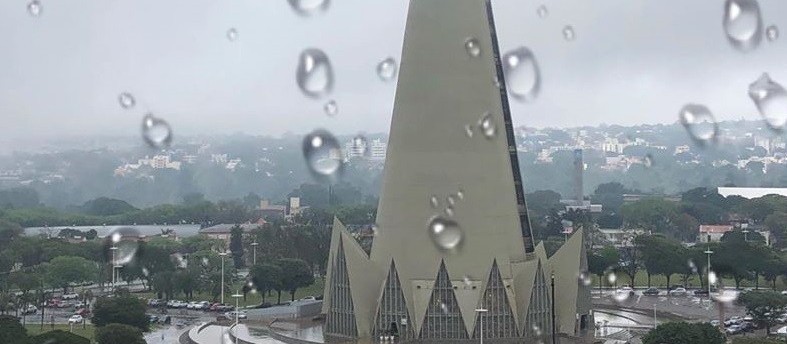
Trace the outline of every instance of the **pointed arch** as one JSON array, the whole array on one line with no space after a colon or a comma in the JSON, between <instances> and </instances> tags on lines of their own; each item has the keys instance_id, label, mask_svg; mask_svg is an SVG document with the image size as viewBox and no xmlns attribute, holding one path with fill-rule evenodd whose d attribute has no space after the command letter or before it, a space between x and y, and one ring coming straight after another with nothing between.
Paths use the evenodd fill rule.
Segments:
<instances>
[{"instance_id":1,"label":"pointed arch","mask_svg":"<svg viewBox=\"0 0 787 344\"><path fill-rule=\"evenodd\" d=\"M483 331L484 338L514 338L518 337L518 332L516 322L508 298L506 291L506 286L502 280L496 259L495 259L492 266L484 292L479 303L479 307L488 310L485 312L477 314L473 334L473 338L480 338L481 328L481 323L484 326Z\"/></svg>"},{"instance_id":2,"label":"pointed arch","mask_svg":"<svg viewBox=\"0 0 787 344\"><path fill-rule=\"evenodd\" d=\"M456 297L447 271L443 260L441 260L440 267L437 275L424 319L421 328L419 338L424 339L468 339L468 335Z\"/></svg>"},{"instance_id":3,"label":"pointed arch","mask_svg":"<svg viewBox=\"0 0 787 344\"><path fill-rule=\"evenodd\" d=\"M338 247L338 251L336 257L332 263L332 272L330 280L330 303L326 318L325 330L326 334L331 335L356 338L358 334L350 283L343 245L343 241L340 236Z\"/></svg>"},{"instance_id":4,"label":"pointed arch","mask_svg":"<svg viewBox=\"0 0 787 344\"><path fill-rule=\"evenodd\" d=\"M394 336L401 339L412 339L414 336L413 325L410 319L406 303L394 261L391 260L389 271L379 303L376 317L374 330L372 338L377 338L381 336Z\"/></svg>"},{"instance_id":5,"label":"pointed arch","mask_svg":"<svg viewBox=\"0 0 787 344\"><path fill-rule=\"evenodd\" d=\"M522 333L529 338L547 338L551 333L551 307L549 289L542 267L541 261L539 259L536 272L527 314L525 321L525 327Z\"/></svg>"}]
</instances>

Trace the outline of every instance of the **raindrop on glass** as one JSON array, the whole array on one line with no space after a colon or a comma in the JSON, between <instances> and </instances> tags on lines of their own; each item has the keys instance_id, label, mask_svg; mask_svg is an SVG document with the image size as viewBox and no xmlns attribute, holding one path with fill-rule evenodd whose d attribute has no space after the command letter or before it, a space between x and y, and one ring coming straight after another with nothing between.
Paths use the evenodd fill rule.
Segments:
<instances>
[{"instance_id":1,"label":"raindrop on glass","mask_svg":"<svg viewBox=\"0 0 787 344\"><path fill-rule=\"evenodd\" d=\"M296 13L303 16L308 16L319 12L323 12L327 10L330 4L330 0L288 0L289 4Z\"/></svg>"},{"instance_id":2,"label":"raindrop on glass","mask_svg":"<svg viewBox=\"0 0 787 344\"><path fill-rule=\"evenodd\" d=\"M581 271L578 273L577 280L578 278L578 283L583 286L590 286L592 282L591 274L586 271Z\"/></svg>"},{"instance_id":3,"label":"raindrop on glass","mask_svg":"<svg viewBox=\"0 0 787 344\"><path fill-rule=\"evenodd\" d=\"M506 85L510 94L517 100L528 102L535 100L540 90L540 71L536 60L532 52L527 47L520 47L505 54L502 61L506 80Z\"/></svg>"},{"instance_id":4,"label":"raindrop on glass","mask_svg":"<svg viewBox=\"0 0 787 344\"><path fill-rule=\"evenodd\" d=\"M708 282L712 285L713 285L717 284L718 280L716 273L712 271L711 270L708 274Z\"/></svg>"},{"instance_id":5,"label":"raindrop on glass","mask_svg":"<svg viewBox=\"0 0 787 344\"><path fill-rule=\"evenodd\" d=\"M574 29L571 25L568 25L563 28L562 32L563 36L566 41L574 41L576 37L576 35Z\"/></svg>"},{"instance_id":6,"label":"raindrop on glass","mask_svg":"<svg viewBox=\"0 0 787 344\"><path fill-rule=\"evenodd\" d=\"M238 31L234 28L230 28L227 32L226 35L228 40L232 42L236 41L238 39L239 35Z\"/></svg>"},{"instance_id":7,"label":"raindrop on glass","mask_svg":"<svg viewBox=\"0 0 787 344\"><path fill-rule=\"evenodd\" d=\"M724 289L720 289L717 293L713 294L713 299L718 302L727 304L732 303L737 300L740 294L738 290Z\"/></svg>"},{"instance_id":8,"label":"raindrop on glass","mask_svg":"<svg viewBox=\"0 0 787 344\"><path fill-rule=\"evenodd\" d=\"M456 200L454 196L448 196L446 199L447 204L450 206L454 206L456 204Z\"/></svg>"},{"instance_id":9,"label":"raindrop on glass","mask_svg":"<svg viewBox=\"0 0 787 344\"><path fill-rule=\"evenodd\" d=\"M376 70L378 77L383 81L390 81L394 79L396 75L397 71L397 64L394 58L389 57L377 64Z\"/></svg>"},{"instance_id":10,"label":"raindrop on glass","mask_svg":"<svg viewBox=\"0 0 787 344\"><path fill-rule=\"evenodd\" d=\"M775 25L771 25L766 28L766 38L770 41L772 42L778 39L780 33L778 27Z\"/></svg>"},{"instance_id":11,"label":"raindrop on glass","mask_svg":"<svg viewBox=\"0 0 787 344\"><path fill-rule=\"evenodd\" d=\"M433 196L430 197L429 202L432 208L435 209L439 207L440 203L438 197L437 197L433 195Z\"/></svg>"},{"instance_id":12,"label":"raindrop on glass","mask_svg":"<svg viewBox=\"0 0 787 344\"><path fill-rule=\"evenodd\" d=\"M729 42L736 48L745 51L756 48L761 40L762 32L762 23L760 9L757 0L727 0L725 4L725 10L723 20L723 28Z\"/></svg>"},{"instance_id":13,"label":"raindrop on glass","mask_svg":"<svg viewBox=\"0 0 787 344\"><path fill-rule=\"evenodd\" d=\"M463 284L468 287L472 285L472 280L469 276L465 275L464 277L463 275Z\"/></svg>"},{"instance_id":14,"label":"raindrop on glass","mask_svg":"<svg viewBox=\"0 0 787 344\"><path fill-rule=\"evenodd\" d=\"M207 257L203 257L201 261L203 266L206 267L208 267L210 264L209 259Z\"/></svg>"},{"instance_id":15,"label":"raindrop on glass","mask_svg":"<svg viewBox=\"0 0 787 344\"><path fill-rule=\"evenodd\" d=\"M303 51L300 55L296 75L297 84L306 97L319 98L331 92L333 88L334 81L333 68L327 55L320 49L310 48Z\"/></svg>"},{"instance_id":16,"label":"raindrop on glass","mask_svg":"<svg viewBox=\"0 0 787 344\"><path fill-rule=\"evenodd\" d=\"M169 124L165 120L154 117L152 114L148 114L143 118L142 127L142 132L143 138L148 145L157 149L168 147L172 141L172 130Z\"/></svg>"},{"instance_id":17,"label":"raindrop on glass","mask_svg":"<svg viewBox=\"0 0 787 344\"><path fill-rule=\"evenodd\" d=\"M187 260L184 258L182 254L178 253L177 253L173 255L173 259L176 266L176 267L181 268L186 268L188 264Z\"/></svg>"},{"instance_id":18,"label":"raindrop on glass","mask_svg":"<svg viewBox=\"0 0 787 344\"><path fill-rule=\"evenodd\" d=\"M444 211L446 216L450 218L454 216L455 212L454 208L452 205L448 205Z\"/></svg>"},{"instance_id":19,"label":"raindrop on glass","mask_svg":"<svg viewBox=\"0 0 787 344\"><path fill-rule=\"evenodd\" d=\"M475 38L469 38L465 41L464 45L467 52L471 57L476 57L480 56L481 52L481 49L479 41Z\"/></svg>"},{"instance_id":20,"label":"raindrop on glass","mask_svg":"<svg viewBox=\"0 0 787 344\"><path fill-rule=\"evenodd\" d=\"M449 310L447 304L441 302L440 305L441 311L446 314L450 311Z\"/></svg>"},{"instance_id":21,"label":"raindrop on glass","mask_svg":"<svg viewBox=\"0 0 787 344\"><path fill-rule=\"evenodd\" d=\"M652 154L648 153L644 156L643 161L643 163L646 168L651 168L653 165L653 158Z\"/></svg>"},{"instance_id":22,"label":"raindrop on glass","mask_svg":"<svg viewBox=\"0 0 787 344\"><path fill-rule=\"evenodd\" d=\"M749 86L749 96L754 102L760 114L771 129L778 130L783 130L787 121L787 90L780 84L772 80L768 74L764 73L761 77Z\"/></svg>"},{"instance_id":23,"label":"raindrop on glass","mask_svg":"<svg viewBox=\"0 0 787 344\"><path fill-rule=\"evenodd\" d=\"M337 115L338 111L339 111L337 102L333 100L329 100L324 106L324 110L327 115L332 117L336 115Z\"/></svg>"},{"instance_id":24,"label":"raindrop on glass","mask_svg":"<svg viewBox=\"0 0 787 344\"><path fill-rule=\"evenodd\" d=\"M339 142L330 132L321 129L313 132L305 136L302 147L305 160L312 175L317 179L323 181L335 181L340 177L343 167L343 156Z\"/></svg>"},{"instance_id":25,"label":"raindrop on glass","mask_svg":"<svg viewBox=\"0 0 787 344\"><path fill-rule=\"evenodd\" d=\"M539 18L543 18L541 19L548 17L549 13L548 8L545 6L547 5L541 5L537 8L536 12Z\"/></svg>"},{"instance_id":26,"label":"raindrop on glass","mask_svg":"<svg viewBox=\"0 0 787 344\"><path fill-rule=\"evenodd\" d=\"M438 216L431 220L428 226L429 233L435 245L441 250L452 251L458 249L463 240L463 233L458 223L452 220L446 219Z\"/></svg>"},{"instance_id":27,"label":"raindrop on glass","mask_svg":"<svg viewBox=\"0 0 787 344\"><path fill-rule=\"evenodd\" d=\"M630 289L621 288L614 291L613 298L616 302L623 302L625 301L631 296L632 292Z\"/></svg>"},{"instance_id":28,"label":"raindrop on glass","mask_svg":"<svg viewBox=\"0 0 787 344\"><path fill-rule=\"evenodd\" d=\"M138 249L138 241L141 237L140 233L133 227L119 227L112 230L105 238L105 247L109 250L107 256L112 261L114 265L125 265L133 261Z\"/></svg>"},{"instance_id":29,"label":"raindrop on glass","mask_svg":"<svg viewBox=\"0 0 787 344\"><path fill-rule=\"evenodd\" d=\"M616 280L617 282L617 277L615 273L614 272L610 272L607 276L607 280L609 283L610 284L615 284Z\"/></svg>"},{"instance_id":30,"label":"raindrop on glass","mask_svg":"<svg viewBox=\"0 0 787 344\"><path fill-rule=\"evenodd\" d=\"M468 138L472 138L474 135L473 127L470 125L465 125L464 129L465 133L465 134Z\"/></svg>"},{"instance_id":31,"label":"raindrop on glass","mask_svg":"<svg viewBox=\"0 0 787 344\"><path fill-rule=\"evenodd\" d=\"M27 6L27 10L29 15L34 17L38 17L42 14L43 10L42 4L37 0L35 0L30 2Z\"/></svg>"},{"instance_id":32,"label":"raindrop on glass","mask_svg":"<svg viewBox=\"0 0 787 344\"><path fill-rule=\"evenodd\" d=\"M490 139L496 136L497 131L494 119L490 113L486 113L479 119L478 126L480 130L487 139Z\"/></svg>"},{"instance_id":33,"label":"raindrop on glass","mask_svg":"<svg viewBox=\"0 0 787 344\"><path fill-rule=\"evenodd\" d=\"M130 109L134 107L136 103L135 99L131 93L125 92L123 93L122 93L118 96L118 100L121 107L125 109Z\"/></svg>"},{"instance_id":34,"label":"raindrop on glass","mask_svg":"<svg viewBox=\"0 0 787 344\"><path fill-rule=\"evenodd\" d=\"M456 194L457 198L460 200L464 200L465 194L464 196L464 191L463 189L459 189Z\"/></svg>"},{"instance_id":35,"label":"raindrop on glass","mask_svg":"<svg viewBox=\"0 0 787 344\"><path fill-rule=\"evenodd\" d=\"M679 119L681 123L685 128L691 137L697 142L703 144L713 140L715 140L718 130L718 125L712 113L706 106L698 104L686 104L680 111Z\"/></svg>"}]
</instances>

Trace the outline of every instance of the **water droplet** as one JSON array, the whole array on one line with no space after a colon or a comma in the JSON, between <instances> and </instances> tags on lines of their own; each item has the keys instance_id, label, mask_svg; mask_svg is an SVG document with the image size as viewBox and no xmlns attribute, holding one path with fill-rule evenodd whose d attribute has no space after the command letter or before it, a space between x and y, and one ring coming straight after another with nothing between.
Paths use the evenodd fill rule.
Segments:
<instances>
[{"instance_id":1,"label":"water droplet","mask_svg":"<svg viewBox=\"0 0 787 344\"><path fill-rule=\"evenodd\" d=\"M394 79L396 75L397 71L397 65L395 59L390 56L379 63L376 68L377 74L379 78L383 81L390 81Z\"/></svg>"},{"instance_id":2,"label":"water droplet","mask_svg":"<svg viewBox=\"0 0 787 344\"><path fill-rule=\"evenodd\" d=\"M737 300L740 294L738 290L724 289L720 289L717 293L713 294L713 299L718 302L727 304L732 303Z\"/></svg>"},{"instance_id":3,"label":"water droplet","mask_svg":"<svg viewBox=\"0 0 787 344\"><path fill-rule=\"evenodd\" d=\"M725 11L723 21L723 27L729 42L736 48L745 51L755 48L761 40L762 32L762 24L760 10L757 0L727 0L725 4Z\"/></svg>"},{"instance_id":4,"label":"water droplet","mask_svg":"<svg viewBox=\"0 0 787 344\"><path fill-rule=\"evenodd\" d=\"M697 267L693 260L689 259L691 260L688 260L688 266L692 273L695 274L698 272Z\"/></svg>"},{"instance_id":5,"label":"water droplet","mask_svg":"<svg viewBox=\"0 0 787 344\"><path fill-rule=\"evenodd\" d=\"M615 273L614 272L610 272L607 276L607 280L609 283L610 284L615 284L616 280L617 282L617 277Z\"/></svg>"},{"instance_id":6,"label":"water droplet","mask_svg":"<svg viewBox=\"0 0 787 344\"><path fill-rule=\"evenodd\" d=\"M445 211L444 211L447 217L453 217L455 213L454 207L450 205L446 207Z\"/></svg>"},{"instance_id":7,"label":"water droplet","mask_svg":"<svg viewBox=\"0 0 787 344\"><path fill-rule=\"evenodd\" d=\"M355 153L367 158L370 154L370 146L367 139L363 135L359 135L354 137L352 141L352 148Z\"/></svg>"},{"instance_id":8,"label":"water droplet","mask_svg":"<svg viewBox=\"0 0 787 344\"><path fill-rule=\"evenodd\" d=\"M478 123L478 126L485 137L488 139L495 137L497 131L493 116L489 113L485 113L480 119Z\"/></svg>"},{"instance_id":9,"label":"water droplet","mask_svg":"<svg viewBox=\"0 0 787 344\"><path fill-rule=\"evenodd\" d=\"M527 47L520 47L507 53L503 57L503 68L506 79L505 83L511 95L518 100L528 102L535 100L540 90L540 71L536 60L532 52Z\"/></svg>"},{"instance_id":10,"label":"water droplet","mask_svg":"<svg viewBox=\"0 0 787 344\"><path fill-rule=\"evenodd\" d=\"M432 208L434 209L438 208L440 203L439 204L439 199L435 196L434 195L430 197L429 201Z\"/></svg>"},{"instance_id":11,"label":"water droplet","mask_svg":"<svg viewBox=\"0 0 787 344\"><path fill-rule=\"evenodd\" d=\"M327 55L321 50L313 48L305 49L300 55L298 67L296 73L297 84L306 97L319 98L331 92L333 88L334 81L333 68Z\"/></svg>"},{"instance_id":12,"label":"water droplet","mask_svg":"<svg viewBox=\"0 0 787 344\"><path fill-rule=\"evenodd\" d=\"M541 328L537 325L533 325L532 328L533 334L536 336L541 336L543 333Z\"/></svg>"},{"instance_id":13,"label":"water droplet","mask_svg":"<svg viewBox=\"0 0 787 344\"><path fill-rule=\"evenodd\" d=\"M537 8L536 12L539 18L543 18L541 19L548 17L549 13L548 9L545 5L541 5Z\"/></svg>"},{"instance_id":14,"label":"water droplet","mask_svg":"<svg viewBox=\"0 0 787 344\"><path fill-rule=\"evenodd\" d=\"M141 237L140 233L133 227L119 227L112 230L105 239L105 247L109 250L107 257L113 261L115 265L125 265L129 263L134 259L138 249L138 241Z\"/></svg>"},{"instance_id":15,"label":"water droplet","mask_svg":"<svg viewBox=\"0 0 787 344\"><path fill-rule=\"evenodd\" d=\"M339 110L337 102L334 100L329 100L324 106L324 110L327 115L332 117L333 116L337 115Z\"/></svg>"},{"instance_id":16,"label":"water droplet","mask_svg":"<svg viewBox=\"0 0 787 344\"><path fill-rule=\"evenodd\" d=\"M447 204L451 206L454 206L456 202L456 198L455 200L454 196L448 196L446 199Z\"/></svg>"},{"instance_id":17,"label":"water droplet","mask_svg":"<svg viewBox=\"0 0 787 344\"><path fill-rule=\"evenodd\" d=\"M772 80L766 72L761 77L749 86L749 96L754 102L758 109L760 114L771 129L778 130L783 130L787 121L787 90L780 84Z\"/></svg>"},{"instance_id":18,"label":"water droplet","mask_svg":"<svg viewBox=\"0 0 787 344\"><path fill-rule=\"evenodd\" d=\"M766 28L766 36L768 40L772 42L778 39L780 33L778 27L775 25L771 25Z\"/></svg>"},{"instance_id":19,"label":"water droplet","mask_svg":"<svg viewBox=\"0 0 787 344\"><path fill-rule=\"evenodd\" d=\"M586 271L580 271L577 277L578 281L579 284L583 286L590 286L592 282L591 274Z\"/></svg>"},{"instance_id":20,"label":"water droplet","mask_svg":"<svg viewBox=\"0 0 787 344\"><path fill-rule=\"evenodd\" d=\"M438 248L442 250L451 251L458 249L463 240L463 233L457 222L443 218L438 216L432 219L429 224L429 233L433 241Z\"/></svg>"},{"instance_id":21,"label":"water droplet","mask_svg":"<svg viewBox=\"0 0 787 344\"><path fill-rule=\"evenodd\" d=\"M464 285L468 287L472 285L472 280L469 276L465 275L464 277L463 275L463 281Z\"/></svg>"},{"instance_id":22,"label":"water droplet","mask_svg":"<svg viewBox=\"0 0 787 344\"><path fill-rule=\"evenodd\" d=\"M153 148L159 149L167 147L172 143L172 131L170 125L165 120L154 117L152 114L148 114L143 118L142 129L143 138L147 144Z\"/></svg>"},{"instance_id":23,"label":"water droplet","mask_svg":"<svg viewBox=\"0 0 787 344\"><path fill-rule=\"evenodd\" d=\"M464 45L467 52L471 57L476 57L480 56L481 52L481 49L479 41L475 38L469 38L465 41Z\"/></svg>"},{"instance_id":24,"label":"water droplet","mask_svg":"<svg viewBox=\"0 0 787 344\"><path fill-rule=\"evenodd\" d=\"M643 161L643 163L646 168L651 168L653 165L653 158L652 154L648 153L644 156Z\"/></svg>"},{"instance_id":25,"label":"water droplet","mask_svg":"<svg viewBox=\"0 0 787 344\"><path fill-rule=\"evenodd\" d=\"M207 257L203 257L201 262L204 267L208 267L210 264L209 259Z\"/></svg>"},{"instance_id":26,"label":"water droplet","mask_svg":"<svg viewBox=\"0 0 787 344\"><path fill-rule=\"evenodd\" d=\"M319 12L323 12L327 10L330 4L330 0L288 0L289 4L297 14L304 16L309 16Z\"/></svg>"},{"instance_id":27,"label":"water droplet","mask_svg":"<svg viewBox=\"0 0 787 344\"><path fill-rule=\"evenodd\" d=\"M27 6L27 10L29 15L34 17L38 17L42 14L43 10L42 4L37 0L35 0L30 2Z\"/></svg>"},{"instance_id":28,"label":"water droplet","mask_svg":"<svg viewBox=\"0 0 787 344\"><path fill-rule=\"evenodd\" d=\"M468 138L472 138L474 135L473 127L470 125L465 125L464 129L465 133Z\"/></svg>"},{"instance_id":29,"label":"water droplet","mask_svg":"<svg viewBox=\"0 0 787 344\"><path fill-rule=\"evenodd\" d=\"M378 225L376 224L372 224L371 227L372 234L376 237L378 235L380 230Z\"/></svg>"},{"instance_id":30,"label":"water droplet","mask_svg":"<svg viewBox=\"0 0 787 344\"><path fill-rule=\"evenodd\" d=\"M118 96L118 100L121 107L125 109L130 109L134 107L136 103L135 99L132 94L131 94L127 92L123 92L125 93L122 93Z\"/></svg>"},{"instance_id":31,"label":"water droplet","mask_svg":"<svg viewBox=\"0 0 787 344\"><path fill-rule=\"evenodd\" d=\"M232 42L236 41L239 37L239 34L236 28L231 28L227 31L226 35L228 40Z\"/></svg>"},{"instance_id":32,"label":"water droplet","mask_svg":"<svg viewBox=\"0 0 787 344\"><path fill-rule=\"evenodd\" d=\"M186 268L188 264L187 260L179 253L177 253L173 255L173 259L176 266L177 267L182 268Z\"/></svg>"},{"instance_id":33,"label":"water droplet","mask_svg":"<svg viewBox=\"0 0 787 344\"><path fill-rule=\"evenodd\" d=\"M631 290L621 288L614 291L613 298L616 302L623 302L625 301L631 296L632 292Z\"/></svg>"},{"instance_id":34,"label":"water droplet","mask_svg":"<svg viewBox=\"0 0 787 344\"><path fill-rule=\"evenodd\" d=\"M464 191L463 189L459 189L456 194L457 198L460 200L464 200L465 194L464 196Z\"/></svg>"},{"instance_id":35,"label":"water droplet","mask_svg":"<svg viewBox=\"0 0 787 344\"><path fill-rule=\"evenodd\" d=\"M576 37L576 35L574 29L571 25L568 25L563 28L562 32L565 40L568 41L574 41Z\"/></svg>"},{"instance_id":36,"label":"water droplet","mask_svg":"<svg viewBox=\"0 0 787 344\"><path fill-rule=\"evenodd\" d=\"M692 138L697 142L701 144L715 140L718 130L718 125L712 113L706 106L697 104L687 104L680 110L680 122L686 129Z\"/></svg>"},{"instance_id":37,"label":"water droplet","mask_svg":"<svg viewBox=\"0 0 787 344\"><path fill-rule=\"evenodd\" d=\"M708 282L712 285L713 285L717 284L718 280L716 273L712 271L711 270L708 274Z\"/></svg>"},{"instance_id":38,"label":"water droplet","mask_svg":"<svg viewBox=\"0 0 787 344\"><path fill-rule=\"evenodd\" d=\"M305 136L302 147L305 160L310 171L315 178L321 181L335 181L340 177L343 167L343 155L338 141L330 132L320 129L313 132Z\"/></svg>"},{"instance_id":39,"label":"water droplet","mask_svg":"<svg viewBox=\"0 0 787 344\"><path fill-rule=\"evenodd\" d=\"M142 271L143 275L147 277L150 274L148 269L144 267L143 266Z\"/></svg>"},{"instance_id":40,"label":"water droplet","mask_svg":"<svg viewBox=\"0 0 787 344\"><path fill-rule=\"evenodd\" d=\"M446 303L441 302L440 305L441 311L446 314L450 311L449 310L448 307Z\"/></svg>"}]
</instances>

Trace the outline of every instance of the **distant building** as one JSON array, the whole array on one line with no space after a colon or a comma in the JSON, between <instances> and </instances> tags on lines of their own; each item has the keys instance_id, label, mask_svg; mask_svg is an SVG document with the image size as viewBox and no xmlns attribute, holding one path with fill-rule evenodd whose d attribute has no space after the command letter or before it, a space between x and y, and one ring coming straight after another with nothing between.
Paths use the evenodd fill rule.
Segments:
<instances>
[{"instance_id":1,"label":"distant building","mask_svg":"<svg viewBox=\"0 0 787 344\"><path fill-rule=\"evenodd\" d=\"M607 229L599 228L600 237L601 241L608 243L616 247L624 247L633 245L633 241L635 237L645 234L647 232L643 229Z\"/></svg>"},{"instance_id":2,"label":"distant building","mask_svg":"<svg viewBox=\"0 0 787 344\"><path fill-rule=\"evenodd\" d=\"M699 232L699 236L697 241L700 243L719 242L724 234L733 230L733 225L700 225Z\"/></svg>"},{"instance_id":3,"label":"distant building","mask_svg":"<svg viewBox=\"0 0 787 344\"><path fill-rule=\"evenodd\" d=\"M232 228L236 226L235 224L220 224L210 227L199 230L199 234L203 235L211 239L216 239L220 240L225 241L228 246L230 240ZM266 220L261 219L254 223L239 224L245 236L251 233L256 229L260 227L266 223Z\"/></svg>"},{"instance_id":4,"label":"distant building","mask_svg":"<svg viewBox=\"0 0 787 344\"><path fill-rule=\"evenodd\" d=\"M376 139L371 142L370 153L370 158L373 160L385 160L387 151L387 143L379 139Z\"/></svg>"},{"instance_id":5,"label":"distant building","mask_svg":"<svg viewBox=\"0 0 787 344\"><path fill-rule=\"evenodd\" d=\"M386 160L387 143L379 139L375 139L370 142L366 141L360 142L356 142L353 139L345 144L345 157L349 159L352 158L362 158L367 157L372 160Z\"/></svg>"},{"instance_id":6,"label":"distant building","mask_svg":"<svg viewBox=\"0 0 787 344\"><path fill-rule=\"evenodd\" d=\"M732 196L738 196L749 199L756 198L772 194L784 196L787 196L787 188L769 188L747 187L719 187L717 191L719 194L725 197Z\"/></svg>"},{"instance_id":7,"label":"distant building","mask_svg":"<svg viewBox=\"0 0 787 344\"><path fill-rule=\"evenodd\" d=\"M271 204L269 200L261 200L259 209L260 215L264 218L271 219L275 218L278 219L282 219L294 216L300 213L305 207L301 206L300 197L290 197L287 205L279 205Z\"/></svg>"}]
</instances>

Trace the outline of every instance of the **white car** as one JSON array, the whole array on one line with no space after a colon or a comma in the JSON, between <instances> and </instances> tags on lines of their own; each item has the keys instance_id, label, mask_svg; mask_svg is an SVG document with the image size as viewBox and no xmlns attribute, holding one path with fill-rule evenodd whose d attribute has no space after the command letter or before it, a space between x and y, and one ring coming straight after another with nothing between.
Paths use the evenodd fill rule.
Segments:
<instances>
[{"instance_id":1,"label":"white car","mask_svg":"<svg viewBox=\"0 0 787 344\"><path fill-rule=\"evenodd\" d=\"M83 322L84 320L84 319L81 315L75 314L76 315L72 315L68 320L68 323L71 324L78 324Z\"/></svg>"},{"instance_id":2,"label":"white car","mask_svg":"<svg viewBox=\"0 0 787 344\"><path fill-rule=\"evenodd\" d=\"M632 288L628 286L623 286L616 290L616 293L621 294L633 294L635 293L633 289L634 288Z\"/></svg>"},{"instance_id":3,"label":"white car","mask_svg":"<svg viewBox=\"0 0 787 344\"><path fill-rule=\"evenodd\" d=\"M66 293L68 294L63 294L61 297L61 299L66 300L74 300L79 298L79 295L75 293Z\"/></svg>"},{"instance_id":4,"label":"white car","mask_svg":"<svg viewBox=\"0 0 787 344\"><path fill-rule=\"evenodd\" d=\"M227 312L223 315L229 319L235 319L236 317L240 319L246 319L247 317L247 313L243 311L229 311L231 312Z\"/></svg>"},{"instance_id":5,"label":"white car","mask_svg":"<svg viewBox=\"0 0 787 344\"><path fill-rule=\"evenodd\" d=\"M302 300L307 300L312 301L317 299L313 296L307 296L301 299Z\"/></svg>"},{"instance_id":6,"label":"white car","mask_svg":"<svg viewBox=\"0 0 787 344\"><path fill-rule=\"evenodd\" d=\"M189 302L186 307L188 309L197 309L197 306L200 305L196 302Z\"/></svg>"},{"instance_id":7,"label":"white car","mask_svg":"<svg viewBox=\"0 0 787 344\"><path fill-rule=\"evenodd\" d=\"M670 290L668 294L671 296L683 296L687 294L687 290L684 288L680 287L678 288L677 288Z\"/></svg>"}]
</instances>

